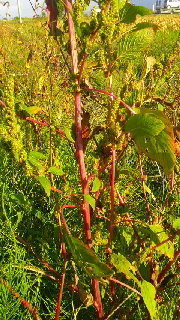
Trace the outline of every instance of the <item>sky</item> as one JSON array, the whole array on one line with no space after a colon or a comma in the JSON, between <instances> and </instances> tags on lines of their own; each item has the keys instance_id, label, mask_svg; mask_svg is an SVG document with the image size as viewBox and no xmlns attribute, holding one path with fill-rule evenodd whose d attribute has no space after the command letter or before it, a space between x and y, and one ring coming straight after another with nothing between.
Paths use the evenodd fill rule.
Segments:
<instances>
[{"instance_id":1,"label":"sky","mask_svg":"<svg viewBox=\"0 0 180 320\"><path fill-rule=\"evenodd\" d=\"M32 3L35 8L35 3L37 2L41 5L43 5L45 1L43 0L19 0L21 7L22 17L33 17L34 13L35 14L30 4L30 2ZM8 9L6 4L6 6L2 6L2 4L0 4L0 19L4 18L6 15L7 12L10 16L10 18L13 18L18 16L17 1L18 0L9 0L9 7ZM148 7L152 9L152 4L156 1L154 0L133 0L131 1L137 5L142 5ZM37 10L37 13L40 13L41 11L42 10ZM1 0L4 2L6 2L6 0Z\"/></svg>"}]
</instances>

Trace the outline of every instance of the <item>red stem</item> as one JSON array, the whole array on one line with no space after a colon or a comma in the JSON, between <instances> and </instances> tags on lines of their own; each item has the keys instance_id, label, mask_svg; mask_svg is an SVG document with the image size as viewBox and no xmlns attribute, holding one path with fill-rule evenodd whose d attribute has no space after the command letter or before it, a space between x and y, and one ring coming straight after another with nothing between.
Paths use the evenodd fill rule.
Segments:
<instances>
[{"instance_id":1,"label":"red stem","mask_svg":"<svg viewBox=\"0 0 180 320\"><path fill-rule=\"evenodd\" d=\"M118 99L118 97L111 93L100 89L90 88L84 88L86 89L81 89L81 92L86 91L90 91L102 93L112 97L115 99ZM132 113L130 114L135 114L135 111L128 105L124 102L125 101L120 100L120 104L122 105Z\"/></svg>"},{"instance_id":2,"label":"red stem","mask_svg":"<svg viewBox=\"0 0 180 320\"><path fill-rule=\"evenodd\" d=\"M36 120L29 117L26 117L25 119L30 122L38 124L44 126L48 126L51 125L47 122L46 121L42 122Z\"/></svg>"},{"instance_id":3,"label":"red stem","mask_svg":"<svg viewBox=\"0 0 180 320\"><path fill-rule=\"evenodd\" d=\"M116 152L114 148L112 150L112 160L111 169L110 186L110 216L109 233L109 244L111 247L113 238L114 222L114 213L115 195L115 162Z\"/></svg>"},{"instance_id":4,"label":"red stem","mask_svg":"<svg viewBox=\"0 0 180 320\"><path fill-rule=\"evenodd\" d=\"M20 302L24 307L28 309L31 314L31 316L32 316L34 320L41 320L41 318L39 317L37 309L30 304L27 300L21 298L20 294L15 291L11 286L9 286L5 280L1 280L1 283L7 288L9 292L11 292L14 297L20 300Z\"/></svg>"},{"instance_id":5,"label":"red stem","mask_svg":"<svg viewBox=\"0 0 180 320\"><path fill-rule=\"evenodd\" d=\"M74 195L69 195L63 194L65 193L61 190L54 187L51 187L51 190L58 193L65 195L63 196L70 199L77 204L79 205L81 204L77 201L79 200L77 200L72 196Z\"/></svg>"},{"instance_id":6,"label":"red stem","mask_svg":"<svg viewBox=\"0 0 180 320\"><path fill-rule=\"evenodd\" d=\"M112 278L108 279L112 282L116 283L127 288L141 296L141 293L132 287L128 285L127 284L120 281L116 279Z\"/></svg>"},{"instance_id":7,"label":"red stem","mask_svg":"<svg viewBox=\"0 0 180 320\"><path fill-rule=\"evenodd\" d=\"M43 266L47 268L50 272L54 273L59 279L61 275L45 260L38 255L31 246L28 245L25 240L20 237L21 236L16 235L16 239L21 243L31 252L35 255L37 259L41 262Z\"/></svg>"},{"instance_id":8,"label":"red stem","mask_svg":"<svg viewBox=\"0 0 180 320\"><path fill-rule=\"evenodd\" d=\"M54 320L59 320L61 308L61 304L63 293L64 286L65 282L66 268L67 262L65 259L63 266L63 270L60 282L59 283L59 288L57 300L56 304L56 308Z\"/></svg>"},{"instance_id":9,"label":"red stem","mask_svg":"<svg viewBox=\"0 0 180 320\"><path fill-rule=\"evenodd\" d=\"M81 117L82 113L80 88L77 77L75 81L76 86L76 90L74 94L75 118L76 138L75 142L76 152L79 168L80 178L81 182L82 194L85 195L89 194L89 188L86 170L85 164L83 143L82 134L82 128ZM65 7L68 23L71 52L72 71L73 75L78 75L78 56L76 38L75 32L75 28L71 13L72 13L72 3L68 0L64 0ZM88 202L87 202L84 197L82 207L82 211L84 223L85 235L88 246L91 247L92 245L90 226L91 221L90 220L90 207ZM102 318L103 315L101 298L99 290L99 284L97 279L93 279L93 284L95 305L98 313L98 318Z\"/></svg>"},{"instance_id":10,"label":"red stem","mask_svg":"<svg viewBox=\"0 0 180 320\"><path fill-rule=\"evenodd\" d=\"M175 252L174 257L173 259L168 262L164 268L160 273L157 280L157 282L159 285L164 278L167 273L170 269L173 264L180 255L180 250L179 250Z\"/></svg>"}]
</instances>

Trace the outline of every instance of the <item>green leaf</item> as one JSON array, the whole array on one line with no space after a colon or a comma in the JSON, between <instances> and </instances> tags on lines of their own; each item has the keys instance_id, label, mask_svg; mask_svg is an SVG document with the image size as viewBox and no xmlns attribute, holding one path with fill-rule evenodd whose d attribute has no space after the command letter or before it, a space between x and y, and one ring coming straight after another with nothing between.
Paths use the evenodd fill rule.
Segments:
<instances>
[{"instance_id":1,"label":"green leaf","mask_svg":"<svg viewBox=\"0 0 180 320\"><path fill-rule=\"evenodd\" d=\"M96 176L93 182L92 190L90 191L94 192L98 191L100 189L101 185L101 182Z\"/></svg>"},{"instance_id":2,"label":"green leaf","mask_svg":"<svg viewBox=\"0 0 180 320\"><path fill-rule=\"evenodd\" d=\"M92 208L95 209L96 203L95 199L90 195L88 194L86 195L84 195L85 200L89 203Z\"/></svg>"},{"instance_id":3,"label":"green leaf","mask_svg":"<svg viewBox=\"0 0 180 320\"><path fill-rule=\"evenodd\" d=\"M36 106L30 106L32 107L23 106L23 108L21 104L21 109L24 110L31 115L38 114L36 113L42 112L41 108Z\"/></svg>"},{"instance_id":4,"label":"green leaf","mask_svg":"<svg viewBox=\"0 0 180 320\"><path fill-rule=\"evenodd\" d=\"M143 185L144 187L145 192L146 192L151 195L153 200L157 200L156 199L150 188L144 183Z\"/></svg>"},{"instance_id":5,"label":"green leaf","mask_svg":"<svg viewBox=\"0 0 180 320\"><path fill-rule=\"evenodd\" d=\"M148 15L153 13L153 11L149 9L142 6L136 6L131 4L127 2L123 8L124 9L120 10L120 14L121 22L124 23L132 23L136 20L136 16L138 15L145 16L143 15Z\"/></svg>"},{"instance_id":6,"label":"green leaf","mask_svg":"<svg viewBox=\"0 0 180 320\"><path fill-rule=\"evenodd\" d=\"M176 229L180 229L180 218L179 218L173 221L173 228Z\"/></svg>"},{"instance_id":7,"label":"green leaf","mask_svg":"<svg viewBox=\"0 0 180 320\"><path fill-rule=\"evenodd\" d=\"M30 265L13 265L13 267L21 268L26 270L35 272L42 275L46 275L46 272L38 267Z\"/></svg>"},{"instance_id":8,"label":"green leaf","mask_svg":"<svg viewBox=\"0 0 180 320\"><path fill-rule=\"evenodd\" d=\"M106 264L102 263L99 259L95 254L93 250L92 250L87 246L80 240L67 233L67 232L63 227L63 232L65 239L66 242L72 254L75 261L80 267L84 269L89 276L93 278L99 278L104 277L109 278L113 273L113 272Z\"/></svg>"},{"instance_id":9,"label":"green leaf","mask_svg":"<svg viewBox=\"0 0 180 320\"><path fill-rule=\"evenodd\" d=\"M157 161L163 168L166 175L171 173L174 167L175 163L174 140L172 126L168 119L166 117L161 111L153 110L142 108L139 113L129 118L125 126L125 130L131 133L132 137L133 137L140 152L144 152L150 159Z\"/></svg>"},{"instance_id":10,"label":"green leaf","mask_svg":"<svg viewBox=\"0 0 180 320\"><path fill-rule=\"evenodd\" d=\"M49 172L56 175L61 175L59 176L64 175L64 173L62 169L63 168L51 167L49 169L48 167L48 172Z\"/></svg>"},{"instance_id":11,"label":"green leaf","mask_svg":"<svg viewBox=\"0 0 180 320\"><path fill-rule=\"evenodd\" d=\"M40 161L36 160L34 157L30 157L29 155L28 160L30 163L31 164L39 169L42 169L43 167L43 166Z\"/></svg>"},{"instance_id":12,"label":"green leaf","mask_svg":"<svg viewBox=\"0 0 180 320\"><path fill-rule=\"evenodd\" d=\"M72 142L74 142L75 139L73 138L71 130L70 130L66 128L65 127L64 131L66 135L67 138Z\"/></svg>"},{"instance_id":13,"label":"green leaf","mask_svg":"<svg viewBox=\"0 0 180 320\"><path fill-rule=\"evenodd\" d=\"M44 189L48 197L49 195L50 197L51 185L51 184L48 178L44 176L39 176L35 178L40 182L41 185Z\"/></svg>"},{"instance_id":14,"label":"green leaf","mask_svg":"<svg viewBox=\"0 0 180 320\"><path fill-rule=\"evenodd\" d=\"M151 28L155 31L157 31L159 27L157 27L159 26L153 23L147 22L142 22L135 25L135 27L130 31L133 32L134 32L142 30L147 28Z\"/></svg>"},{"instance_id":15,"label":"green leaf","mask_svg":"<svg viewBox=\"0 0 180 320\"><path fill-rule=\"evenodd\" d=\"M161 225L149 225L149 227L152 232L150 235L151 236L152 244L155 245L162 242L163 241L167 239L168 239L168 237L167 233L166 233ZM169 239L169 241L157 247L156 246L156 250L162 254L166 255L168 258L172 259L174 256L174 245Z\"/></svg>"},{"instance_id":16,"label":"green leaf","mask_svg":"<svg viewBox=\"0 0 180 320\"><path fill-rule=\"evenodd\" d=\"M117 254L112 254L111 258L111 262L116 268L119 272L123 273L129 278L133 280L140 286L140 282L134 275L130 270L136 270L136 267L132 266L132 265L124 256L119 253L118 252L118 256Z\"/></svg>"},{"instance_id":17,"label":"green leaf","mask_svg":"<svg viewBox=\"0 0 180 320\"><path fill-rule=\"evenodd\" d=\"M29 157L32 157L39 160L44 160L48 157L47 156L40 152L36 151L33 151L29 152Z\"/></svg>"},{"instance_id":18,"label":"green leaf","mask_svg":"<svg viewBox=\"0 0 180 320\"><path fill-rule=\"evenodd\" d=\"M141 286L141 293L145 304L150 314L152 320L157 320L159 319L158 314L156 301L155 300L156 290L155 288L151 283L144 280L143 279Z\"/></svg>"}]
</instances>

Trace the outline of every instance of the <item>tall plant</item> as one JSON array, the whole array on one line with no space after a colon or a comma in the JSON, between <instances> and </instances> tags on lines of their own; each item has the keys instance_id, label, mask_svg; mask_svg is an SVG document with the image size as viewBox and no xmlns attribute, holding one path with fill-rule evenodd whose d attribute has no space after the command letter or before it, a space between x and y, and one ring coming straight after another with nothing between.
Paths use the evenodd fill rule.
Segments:
<instances>
[{"instance_id":1,"label":"tall plant","mask_svg":"<svg viewBox=\"0 0 180 320\"><path fill-rule=\"evenodd\" d=\"M166 233L162 222L163 216L151 207L148 196L154 197L153 193L146 183L147 177L144 172L143 165L144 156L156 162L159 171L163 170L169 182L169 194L173 188L173 172L175 164L174 136L171 123L163 112L157 109L155 103L152 108L145 94L146 88L150 88L154 79L152 70L156 64L152 57L147 57L147 52L158 26L150 22L144 21L137 22L135 17L151 14L151 10L139 6L135 6L126 1L97 1L99 10L94 9L91 15L86 17L84 12L89 5L89 1L77 0L73 4L68 0L63 1L65 13L59 27L57 23L58 1L46 1L49 14L49 23L50 33L55 39L60 47L61 56L68 71L68 86L67 91L73 95L74 113L74 123L70 132L57 127L57 123L53 118L53 106L44 114L36 107L23 107L24 111L29 112L31 116L26 114L23 118L34 125L49 131L49 143L50 162L43 153L36 150L31 150L27 159L23 159L34 177L42 186L49 197L51 191L64 194L55 186L54 177L63 175L62 170L55 165L53 139L56 140L55 135L59 135L69 143L74 152L74 156L78 166L78 182L81 186L81 194L65 195L71 200L70 204L63 204L56 201L56 216L58 221L63 262L61 273L57 272L53 267L33 251L19 235L17 239L30 250L53 275L43 274L59 284L54 320L60 318L63 294L66 281L67 265L71 253L76 266L80 269L83 276L92 281L92 296L86 292L76 277L76 285L72 288L78 291L87 307L93 304L96 309L98 319L108 319L113 316L121 306L134 295L147 307L150 318L156 320L161 318L157 301L163 289L163 281L168 281L168 272L176 261L179 254L174 248L173 241L178 233L176 219L171 227L172 233ZM122 175L127 175L129 182L136 181L142 189L142 196L145 206L143 220L137 219L129 214L125 195L119 193L117 185ZM83 219L83 229L84 236L81 240L73 235L63 214L65 208L77 208ZM137 248L140 252L137 259L122 251L118 242L122 243L123 238L127 243L134 236L137 242ZM119 168L119 164L129 147L134 154L138 154L138 164L133 168ZM140 71L137 88L132 87L133 79L126 79L132 73L132 65L128 61L137 58L137 70L141 62L145 64ZM101 105L98 115L104 117L103 125L92 124L92 120L97 122L93 114L94 110L86 110L89 99L95 106ZM111 311L101 297L102 287L117 304ZM119 286L132 292L123 302L119 303L115 293L119 291ZM101 234L97 237L95 219L102 219L105 237ZM98 257L98 241L105 247L104 262ZM124 86L118 87L117 83L119 74L124 71ZM10 104L6 93L4 104L4 111L8 116ZM164 257L168 260L158 271L159 255ZM28 267L31 271L42 272L34 267ZM89 149L93 146L93 157L89 160L91 153ZM34 318L37 319L37 309ZM89 164L93 165L93 170ZM124 231L121 226L125 227Z\"/></svg>"}]
</instances>

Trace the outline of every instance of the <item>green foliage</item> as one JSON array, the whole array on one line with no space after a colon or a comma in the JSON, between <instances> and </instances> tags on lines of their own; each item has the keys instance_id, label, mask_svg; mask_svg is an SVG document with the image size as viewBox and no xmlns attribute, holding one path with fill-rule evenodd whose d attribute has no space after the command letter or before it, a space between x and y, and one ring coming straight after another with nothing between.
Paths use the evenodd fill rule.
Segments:
<instances>
[{"instance_id":1,"label":"green foliage","mask_svg":"<svg viewBox=\"0 0 180 320\"><path fill-rule=\"evenodd\" d=\"M168 119L159 111L155 111L148 109L140 109L140 114L135 115L130 118L127 122L125 127L126 131L130 132L136 143L140 152L144 152L147 156L156 161L163 167L164 171L167 175L171 173L174 167L175 163L175 158L173 140L173 134L172 127Z\"/></svg>"},{"instance_id":2,"label":"green foliage","mask_svg":"<svg viewBox=\"0 0 180 320\"><path fill-rule=\"evenodd\" d=\"M155 299L156 294L156 290L155 288L151 283L144 280L143 279L141 286L141 293L145 304L150 314L152 320L157 320L159 319L158 315L157 306Z\"/></svg>"},{"instance_id":3,"label":"green foliage","mask_svg":"<svg viewBox=\"0 0 180 320\"><path fill-rule=\"evenodd\" d=\"M88 275L93 278L103 278L101 277L109 278L113 273L113 271L104 263L102 263L92 250L87 246L80 240L67 233L68 232L64 229L63 228L63 233L66 241L75 261L81 268L83 268Z\"/></svg>"},{"instance_id":4,"label":"green foliage","mask_svg":"<svg viewBox=\"0 0 180 320\"><path fill-rule=\"evenodd\" d=\"M124 23L128 23L126 24L132 23L136 20L136 16L139 15L143 16L145 15L149 15L153 13L152 10L149 9L142 6L135 6L127 2L123 8L123 9L120 13L121 22Z\"/></svg>"},{"instance_id":5,"label":"green foliage","mask_svg":"<svg viewBox=\"0 0 180 320\"><path fill-rule=\"evenodd\" d=\"M111 259L111 263L115 266L118 271L123 273L129 278L133 280L139 285L140 285L140 282L134 275L131 271L136 271L136 267L133 266L126 258L126 257L120 254L112 254Z\"/></svg>"},{"instance_id":6,"label":"green foliage","mask_svg":"<svg viewBox=\"0 0 180 320\"><path fill-rule=\"evenodd\" d=\"M153 234L151 234L151 239L152 237L153 244L157 244L162 242L168 239L169 238L168 236L161 225L157 225L153 224L155 225L150 225L149 227ZM159 246L156 247L156 250L162 254L166 255L168 258L173 259L174 255L174 246L172 242L172 241L168 240L170 241L164 243Z\"/></svg>"},{"instance_id":7,"label":"green foliage","mask_svg":"<svg viewBox=\"0 0 180 320\"><path fill-rule=\"evenodd\" d=\"M87 194L88 195L85 194L84 196L85 200L89 203L92 208L95 209L95 200L91 195Z\"/></svg>"},{"instance_id":8,"label":"green foliage","mask_svg":"<svg viewBox=\"0 0 180 320\"><path fill-rule=\"evenodd\" d=\"M82 111L82 131L85 153L81 150L85 158L87 181L82 181L78 164L76 135L77 131L74 115L74 95L77 91L76 76L70 73L72 62L67 20L63 3L58 0L59 14L57 40L48 36L44 19L24 20L23 25L13 21L1 22L0 35L0 73L2 77L0 84L0 135L2 151L0 157L0 238L1 254L0 265L2 277L24 298L37 308L42 319L54 320L61 274L65 271L65 282L61 304L61 318L66 320L77 319L97 319L94 301L91 278L100 280L100 291L105 315L114 314L110 317L115 318L119 315L113 308L109 285L111 276L129 286L139 286L145 304L137 302L137 295L127 296L129 289L118 285L114 287L117 304L121 303L121 317L140 320L148 317L148 309L152 319L159 319L172 320L176 317L175 305L178 295L176 283L177 265L173 263L178 246L177 230L179 225L177 214L177 167L175 167L173 188L167 176L162 175L157 164L142 156L139 161L135 147L129 140L129 135L123 130L127 126L139 149L162 166L168 175L174 167L174 139L170 122L177 128L178 54L176 47L179 36L178 16L149 15L150 11L130 4L126 0L98 1L101 13L94 9L90 15L84 14L90 1L79 0L74 2L72 18L75 24L79 68L83 67L80 83ZM31 315L1 282L0 287L0 318L11 320L31 319ZM91 220L92 250L82 241L65 232L61 234L57 220L59 210L64 207L64 216L72 233L84 238L85 219L83 205L85 201L90 204ZM65 237L68 263L64 271L61 246ZM119 102L120 98L138 113L127 120L129 113ZM100 92L86 91L95 88L113 93L119 99L113 99ZM158 277L172 261L172 266L159 284ZM89 183L90 194L84 195L81 188L85 182ZM112 166L112 149L116 152L115 171ZM47 264L42 265L41 261L45 261L53 267L58 274L49 269ZM51 125L43 127L39 123L46 121ZM32 122L26 122L27 115L32 116ZM18 241L18 236L24 240L24 245ZM116 180L112 183L114 170ZM84 115L89 114L88 122ZM47 275L57 278L51 280ZM109 229L113 229L111 238ZM73 262L68 252L72 253ZM70 213L66 205L71 207Z\"/></svg>"},{"instance_id":9,"label":"green foliage","mask_svg":"<svg viewBox=\"0 0 180 320\"><path fill-rule=\"evenodd\" d=\"M35 177L37 178L35 179L39 181L41 185L44 189L48 197L50 196L51 186L51 184L48 178L44 176L37 176L39 177Z\"/></svg>"}]
</instances>

